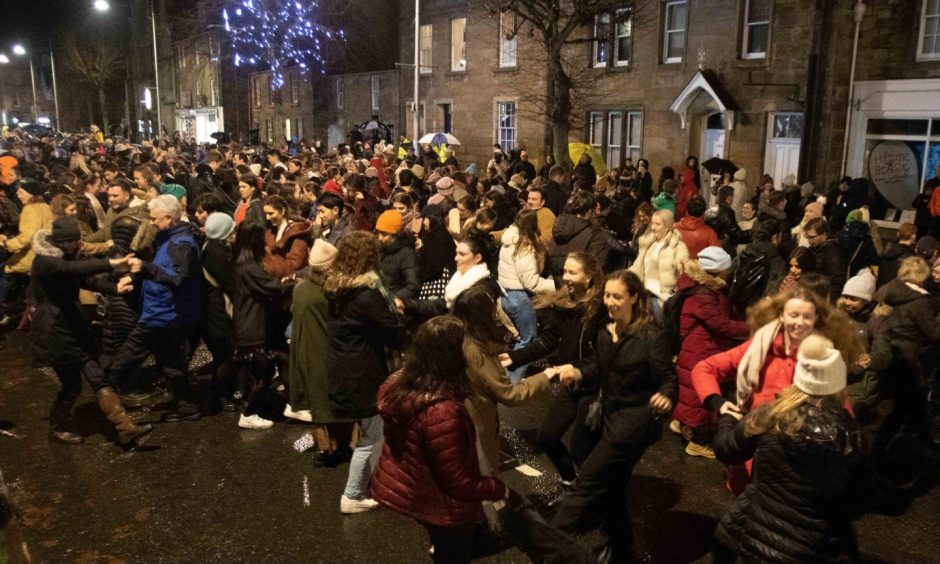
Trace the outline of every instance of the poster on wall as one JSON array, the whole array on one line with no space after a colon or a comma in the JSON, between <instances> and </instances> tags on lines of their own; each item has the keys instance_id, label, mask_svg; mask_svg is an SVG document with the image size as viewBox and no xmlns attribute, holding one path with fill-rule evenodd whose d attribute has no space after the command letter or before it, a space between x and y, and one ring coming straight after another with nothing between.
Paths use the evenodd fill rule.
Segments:
<instances>
[{"instance_id":1,"label":"poster on wall","mask_svg":"<svg viewBox=\"0 0 940 564\"><path fill-rule=\"evenodd\" d=\"M871 150L868 164L869 176L876 189L887 199L891 206L897 209L908 209L915 196L920 192L918 160L913 151L904 141L881 141Z\"/></svg>"}]
</instances>

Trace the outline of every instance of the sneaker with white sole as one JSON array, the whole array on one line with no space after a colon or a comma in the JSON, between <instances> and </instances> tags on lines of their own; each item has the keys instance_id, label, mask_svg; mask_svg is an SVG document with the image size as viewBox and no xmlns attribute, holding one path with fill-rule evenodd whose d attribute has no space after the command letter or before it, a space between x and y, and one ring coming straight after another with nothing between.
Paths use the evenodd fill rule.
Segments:
<instances>
[{"instance_id":1,"label":"sneaker with white sole","mask_svg":"<svg viewBox=\"0 0 940 564\"><path fill-rule=\"evenodd\" d=\"M287 404L282 414L287 418L293 419L298 421L307 422L312 422L312 415L310 410L299 410L295 411L291 408L290 404Z\"/></svg>"},{"instance_id":2,"label":"sneaker with white sole","mask_svg":"<svg viewBox=\"0 0 940 564\"><path fill-rule=\"evenodd\" d=\"M340 511L344 514L354 514L366 512L379 508L379 503L370 498L365 498L361 500L354 500L342 495L340 502Z\"/></svg>"},{"instance_id":3,"label":"sneaker with white sole","mask_svg":"<svg viewBox=\"0 0 940 564\"><path fill-rule=\"evenodd\" d=\"M268 420L256 415L244 416L246 415L241 415L238 424L239 428L250 429L267 429L273 427L273 421Z\"/></svg>"}]
</instances>

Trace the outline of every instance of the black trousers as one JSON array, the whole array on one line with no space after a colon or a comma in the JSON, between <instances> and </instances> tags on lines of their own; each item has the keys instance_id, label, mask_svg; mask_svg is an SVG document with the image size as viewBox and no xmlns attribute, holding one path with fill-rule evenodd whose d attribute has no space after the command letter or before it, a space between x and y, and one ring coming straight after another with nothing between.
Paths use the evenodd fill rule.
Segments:
<instances>
[{"instance_id":1,"label":"black trousers","mask_svg":"<svg viewBox=\"0 0 940 564\"><path fill-rule=\"evenodd\" d=\"M173 394L178 408L182 406L189 408L195 407L192 396L192 392L187 373L190 350L189 345L191 330L184 328L148 328L138 325L130 333L113 360L110 369L114 381L123 387L151 353L154 355L157 365L161 367L165 378Z\"/></svg>"},{"instance_id":2,"label":"black trousers","mask_svg":"<svg viewBox=\"0 0 940 564\"><path fill-rule=\"evenodd\" d=\"M603 436L585 461L572 489L564 496L550 524L563 531L570 533L581 533L599 524L615 554L621 559L629 560L633 545L633 534L627 502L627 488L634 468L650 444L613 444Z\"/></svg>"},{"instance_id":3,"label":"black trousers","mask_svg":"<svg viewBox=\"0 0 940 564\"><path fill-rule=\"evenodd\" d=\"M434 551L432 559L435 564L470 564L473 549L474 533L474 524L470 523L451 526L440 526L422 522L429 535Z\"/></svg>"},{"instance_id":4,"label":"black trousers","mask_svg":"<svg viewBox=\"0 0 940 564\"><path fill-rule=\"evenodd\" d=\"M83 378L95 392L110 385L106 374L97 361L88 359L88 360L71 363L55 365L53 369L61 384L61 388L57 396L57 401L64 402L74 402L81 392Z\"/></svg>"},{"instance_id":5,"label":"black trousers","mask_svg":"<svg viewBox=\"0 0 940 564\"><path fill-rule=\"evenodd\" d=\"M544 451L558 471L562 480L573 481L577 475L574 464L581 464L587 457L592 445L584 426L584 420L594 395L587 395L580 391L569 390L566 386L562 386L554 396L546 417L537 433L536 443ZM573 424L570 452L563 442L562 437Z\"/></svg>"}]
</instances>

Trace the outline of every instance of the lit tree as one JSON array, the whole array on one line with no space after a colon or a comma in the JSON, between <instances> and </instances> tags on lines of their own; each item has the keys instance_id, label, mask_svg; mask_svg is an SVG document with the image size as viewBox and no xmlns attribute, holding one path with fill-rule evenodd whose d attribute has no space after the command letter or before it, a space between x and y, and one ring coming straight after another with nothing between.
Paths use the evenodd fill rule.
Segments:
<instances>
[{"instance_id":1,"label":"lit tree","mask_svg":"<svg viewBox=\"0 0 940 564\"><path fill-rule=\"evenodd\" d=\"M246 64L264 66L273 73L273 88L280 88L284 81L283 70L296 65L305 73L312 71L325 74L326 61L323 52L328 43L346 41L343 29L334 29L318 23L321 15L320 2L307 0L231 0L226 3L222 14L224 26L235 51L235 66Z\"/></svg>"}]
</instances>

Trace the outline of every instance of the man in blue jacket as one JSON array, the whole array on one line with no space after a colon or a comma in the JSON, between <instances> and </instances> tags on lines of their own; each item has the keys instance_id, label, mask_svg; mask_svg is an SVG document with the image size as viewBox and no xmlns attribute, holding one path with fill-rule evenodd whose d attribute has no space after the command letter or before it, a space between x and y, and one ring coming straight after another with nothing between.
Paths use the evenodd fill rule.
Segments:
<instances>
[{"instance_id":1,"label":"man in blue jacket","mask_svg":"<svg viewBox=\"0 0 940 564\"><path fill-rule=\"evenodd\" d=\"M141 299L141 314L137 325L130 333L110 368L112 381L125 382L152 352L174 397L174 410L164 416L164 420L170 422L198 420L202 415L193 399L187 372L188 361L190 354L189 339L201 317L202 299L202 279L200 249L189 223L181 222L182 206L173 195L161 195L148 202L150 222L159 230L154 243L155 255L152 263L131 258L131 272L138 273L143 278Z\"/></svg>"}]
</instances>

